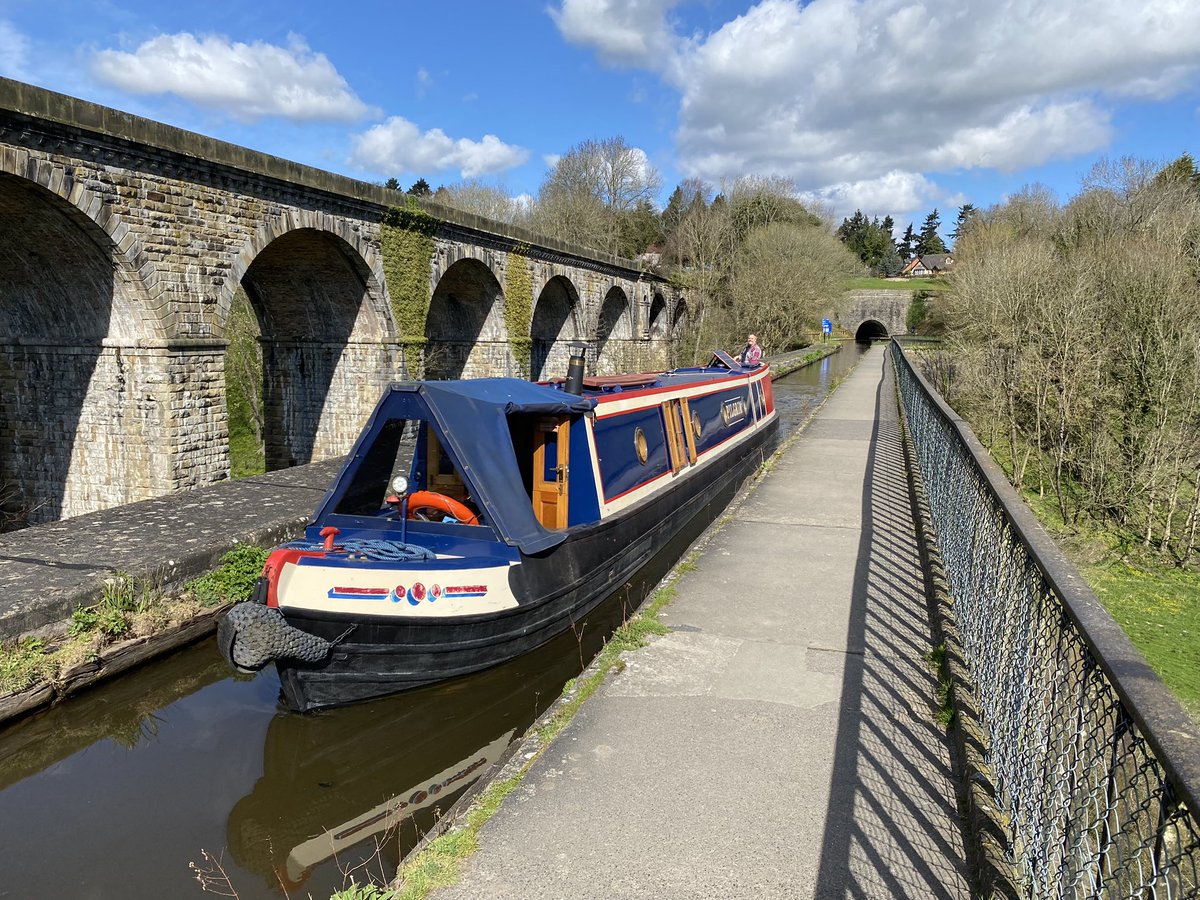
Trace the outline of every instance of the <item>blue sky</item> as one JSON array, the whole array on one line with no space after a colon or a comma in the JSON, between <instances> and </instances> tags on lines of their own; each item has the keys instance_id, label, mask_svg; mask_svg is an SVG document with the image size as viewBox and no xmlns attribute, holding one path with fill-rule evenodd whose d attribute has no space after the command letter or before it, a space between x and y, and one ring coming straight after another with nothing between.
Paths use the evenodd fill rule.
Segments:
<instances>
[{"instance_id":1,"label":"blue sky","mask_svg":"<svg viewBox=\"0 0 1200 900\"><path fill-rule=\"evenodd\" d=\"M938 206L945 232L964 201L985 208L1031 182L1045 183L1065 202L1098 159L1127 156L1167 161L1186 151L1200 158L1200 11L1195 0L991 0L764 0L754 3L719 0L610 0L389 2L158 2L0 0L0 74L318 167L376 183L395 175L405 188L422 176L434 187L473 178L534 196L551 162L580 141L621 136L662 173L663 201L680 179L697 176L716 186L746 174L788 176L801 196L824 203L839 218L858 207L870 215L892 214L900 228Z\"/></svg>"}]
</instances>

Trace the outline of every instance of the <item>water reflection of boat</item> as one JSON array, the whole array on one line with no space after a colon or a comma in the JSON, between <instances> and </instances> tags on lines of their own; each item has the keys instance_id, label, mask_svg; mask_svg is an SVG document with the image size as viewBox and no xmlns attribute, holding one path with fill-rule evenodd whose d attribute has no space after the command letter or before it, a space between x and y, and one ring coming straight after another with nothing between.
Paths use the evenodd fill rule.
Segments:
<instances>
[{"instance_id":1,"label":"water reflection of boat","mask_svg":"<svg viewBox=\"0 0 1200 900\"><path fill-rule=\"evenodd\" d=\"M347 703L468 674L520 656L571 627L695 519L715 495L726 493L754 469L778 424L767 365L747 370L719 352L707 367L596 379L568 379L577 389L505 379L394 384L384 395L302 541L283 546L270 555L254 603L238 606L221 622L219 644L232 665L253 670L275 660L286 702L297 711Z\"/></svg>"},{"instance_id":2,"label":"water reflection of boat","mask_svg":"<svg viewBox=\"0 0 1200 900\"><path fill-rule=\"evenodd\" d=\"M305 881L314 866L342 854L369 838L377 840L422 811L446 806L490 769L499 759L513 738L514 732L510 730L478 750L430 777L413 784L399 794L360 815L298 845L288 853L281 875L289 886L299 886Z\"/></svg>"},{"instance_id":3,"label":"water reflection of boat","mask_svg":"<svg viewBox=\"0 0 1200 900\"><path fill-rule=\"evenodd\" d=\"M290 891L333 856L342 869L379 853L391 867L465 790L487 771L512 737L526 728L560 692L563 682L578 671L580 656L590 656L628 610L616 602L594 612L583 643L565 634L530 654L478 675L313 715L278 714L270 721L263 747L263 773L250 792L235 804L227 818L226 843L238 866L257 873L274 889L282 882ZM333 867L332 887L340 887L341 877Z\"/></svg>"}]
</instances>

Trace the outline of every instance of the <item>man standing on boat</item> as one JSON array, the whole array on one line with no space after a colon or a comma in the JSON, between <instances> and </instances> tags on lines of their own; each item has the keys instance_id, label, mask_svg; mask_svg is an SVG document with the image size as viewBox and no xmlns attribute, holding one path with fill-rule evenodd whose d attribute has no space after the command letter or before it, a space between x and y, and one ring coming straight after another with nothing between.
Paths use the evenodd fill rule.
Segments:
<instances>
[{"instance_id":1,"label":"man standing on boat","mask_svg":"<svg viewBox=\"0 0 1200 900\"><path fill-rule=\"evenodd\" d=\"M743 367L756 367L760 364L762 353L761 347L758 345L756 336L753 334L748 334L747 342L741 353L740 361Z\"/></svg>"}]
</instances>

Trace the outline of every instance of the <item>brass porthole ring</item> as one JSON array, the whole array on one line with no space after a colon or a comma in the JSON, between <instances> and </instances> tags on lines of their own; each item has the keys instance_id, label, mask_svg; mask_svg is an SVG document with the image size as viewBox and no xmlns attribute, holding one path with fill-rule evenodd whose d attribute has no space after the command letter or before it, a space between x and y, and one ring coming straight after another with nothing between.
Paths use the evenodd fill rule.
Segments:
<instances>
[{"instance_id":1,"label":"brass porthole ring","mask_svg":"<svg viewBox=\"0 0 1200 900\"><path fill-rule=\"evenodd\" d=\"M699 439L701 435L702 429L701 421L697 411L693 410L691 413L692 428L696 439Z\"/></svg>"},{"instance_id":2,"label":"brass porthole ring","mask_svg":"<svg viewBox=\"0 0 1200 900\"><path fill-rule=\"evenodd\" d=\"M636 427L634 435L635 450L640 463L644 466L648 460L648 443L644 432L641 427Z\"/></svg>"}]
</instances>

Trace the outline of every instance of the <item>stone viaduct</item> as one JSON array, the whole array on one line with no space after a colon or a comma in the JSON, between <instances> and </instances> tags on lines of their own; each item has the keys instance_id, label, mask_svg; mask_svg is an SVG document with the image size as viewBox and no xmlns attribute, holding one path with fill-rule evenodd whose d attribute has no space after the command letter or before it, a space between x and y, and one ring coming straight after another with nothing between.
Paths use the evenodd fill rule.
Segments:
<instances>
[{"instance_id":1,"label":"stone viaduct","mask_svg":"<svg viewBox=\"0 0 1200 900\"><path fill-rule=\"evenodd\" d=\"M570 342L587 342L591 371L667 365L672 335L685 323L687 304L661 279L639 271L635 264L410 198L384 189L9 80L0 78L0 505L27 510L29 522L47 521L204 485L230 475L225 379L226 329L236 292L244 290L259 321L263 359L267 467L279 468L346 453L386 383L408 376L445 377L500 375L540 378L564 373Z\"/></svg>"}]
</instances>

